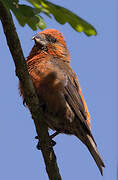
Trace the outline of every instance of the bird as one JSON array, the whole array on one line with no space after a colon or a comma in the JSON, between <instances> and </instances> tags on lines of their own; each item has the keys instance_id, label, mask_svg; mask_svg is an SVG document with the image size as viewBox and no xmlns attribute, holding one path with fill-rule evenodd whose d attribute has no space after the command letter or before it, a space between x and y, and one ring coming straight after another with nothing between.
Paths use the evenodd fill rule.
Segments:
<instances>
[{"instance_id":1,"label":"bird","mask_svg":"<svg viewBox=\"0 0 118 180\"><path fill-rule=\"evenodd\" d=\"M97 149L97 145L92 134L91 130L90 117L88 109L81 90L80 84L77 77L75 73L72 69L70 63L70 56L65 40L64 36L58 30L54 29L45 29L32 37L32 40L34 40L34 45L29 54L27 58L26 62L28 69L29 74L31 78L36 92L39 100L39 104L43 111L45 119L45 123L47 124L48 128L53 130L57 133L51 137L53 137L58 134L62 133L70 135L74 135L82 141L82 142L88 149L96 163L102 175L103 175L103 167L105 167L104 163ZM22 88L22 84L20 82L19 85L20 93L23 99L25 99Z\"/></svg>"}]
</instances>

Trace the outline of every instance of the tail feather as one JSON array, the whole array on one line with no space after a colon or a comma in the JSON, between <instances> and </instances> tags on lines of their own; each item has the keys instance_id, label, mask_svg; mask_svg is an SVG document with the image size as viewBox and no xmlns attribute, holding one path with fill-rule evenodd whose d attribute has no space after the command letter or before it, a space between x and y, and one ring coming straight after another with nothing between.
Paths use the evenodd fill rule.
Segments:
<instances>
[{"instance_id":1,"label":"tail feather","mask_svg":"<svg viewBox=\"0 0 118 180\"><path fill-rule=\"evenodd\" d=\"M104 163L101 157L100 156L100 155L95 144L93 140L90 136L91 135L87 135L87 139L85 144L88 148L97 165L100 171L102 176L103 176L103 169L101 168L105 167Z\"/></svg>"},{"instance_id":2,"label":"tail feather","mask_svg":"<svg viewBox=\"0 0 118 180\"><path fill-rule=\"evenodd\" d=\"M83 136L80 135L80 133L77 133L80 131L76 131L76 135L87 147L92 156L96 163L99 169L102 176L103 176L103 167L105 167L104 163L101 157L100 156L99 151L98 153L97 147L94 141L93 137L90 137L92 136L86 133L86 135L83 131L83 129L81 129L81 133L82 131Z\"/></svg>"}]
</instances>

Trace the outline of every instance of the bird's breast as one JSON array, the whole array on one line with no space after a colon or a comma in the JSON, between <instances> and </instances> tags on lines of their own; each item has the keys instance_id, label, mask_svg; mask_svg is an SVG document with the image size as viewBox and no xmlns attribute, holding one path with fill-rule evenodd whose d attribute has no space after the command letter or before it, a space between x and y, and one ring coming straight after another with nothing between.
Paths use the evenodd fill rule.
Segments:
<instances>
[{"instance_id":1,"label":"bird's breast","mask_svg":"<svg viewBox=\"0 0 118 180\"><path fill-rule=\"evenodd\" d=\"M65 82L65 76L59 69L55 67L49 62L47 63L41 63L36 66L33 70L29 72L32 79L34 85L39 98L39 102L42 104L43 103L45 103L49 112L52 112L56 114L56 113L60 114L64 114L65 108L64 90Z\"/></svg>"}]
</instances>

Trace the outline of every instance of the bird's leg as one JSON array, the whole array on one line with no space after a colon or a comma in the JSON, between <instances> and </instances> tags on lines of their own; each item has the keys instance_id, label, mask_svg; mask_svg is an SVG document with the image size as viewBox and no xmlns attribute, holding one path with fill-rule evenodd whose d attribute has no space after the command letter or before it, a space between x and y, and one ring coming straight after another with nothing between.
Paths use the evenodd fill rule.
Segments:
<instances>
[{"instance_id":1,"label":"bird's leg","mask_svg":"<svg viewBox=\"0 0 118 180\"><path fill-rule=\"evenodd\" d=\"M51 135L50 136L51 140L52 139L60 133L56 131L56 132Z\"/></svg>"},{"instance_id":2,"label":"bird's leg","mask_svg":"<svg viewBox=\"0 0 118 180\"><path fill-rule=\"evenodd\" d=\"M56 145L56 143L53 139L55 136L59 134L60 133L56 131L56 132L51 135L50 136L51 143L52 147ZM41 149L40 142L38 140L37 149L40 150ZM39 139L37 135L35 138L35 139Z\"/></svg>"}]
</instances>

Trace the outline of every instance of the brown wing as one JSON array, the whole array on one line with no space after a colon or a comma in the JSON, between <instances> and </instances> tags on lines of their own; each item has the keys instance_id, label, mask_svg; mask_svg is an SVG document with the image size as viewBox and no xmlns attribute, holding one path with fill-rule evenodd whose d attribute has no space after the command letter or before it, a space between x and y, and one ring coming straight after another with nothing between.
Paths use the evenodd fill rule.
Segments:
<instances>
[{"instance_id":1,"label":"brown wing","mask_svg":"<svg viewBox=\"0 0 118 180\"><path fill-rule=\"evenodd\" d=\"M70 63L67 63L63 61L57 59L54 63L56 68L58 68L62 73L63 74L65 75L65 79L67 79L65 85L65 91L67 98L68 101L70 101L70 106L74 106L72 108L76 113L76 115L79 111L80 115L78 115L83 117L81 118L84 123L84 125L85 123L87 128L90 132L91 127L90 129L90 118L86 103L85 102L85 101L81 92L80 86L78 81L77 77L73 71L70 65Z\"/></svg>"},{"instance_id":2,"label":"brown wing","mask_svg":"<svg viewBox=\"0 0 118 180\"><path fill-rule=\"evenodd\" d=\"M84 106L83 110L85 111L85 115L87 123L90 129L91 129L90 121L90 117L88 109L85 101L82 93L81 90L77 77L75 75L74 82L76 85L77 90L83 105Z\"/></svg>"},{"instance_id":3,"label":"brown wing","mask_svg":"<svg viewBox=\"0 0 118 180\"><path fill-rule=\"evenodd\" d=\"M91 132L87 119L87 115L88 109L87 111L87 106L84 105L86 105L82 95L83 94L79 92L82 92L78 90L78 88L77 84L76 79L73 79L73 82L72 80L68 75L67 78L67 82L65 88L65 95L66 99L72 110L73 110L77 117L79 121L81 121L82 126L92 138L94 140L93 136L92 136Z\"/></svg>"}]
</instances>

